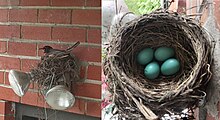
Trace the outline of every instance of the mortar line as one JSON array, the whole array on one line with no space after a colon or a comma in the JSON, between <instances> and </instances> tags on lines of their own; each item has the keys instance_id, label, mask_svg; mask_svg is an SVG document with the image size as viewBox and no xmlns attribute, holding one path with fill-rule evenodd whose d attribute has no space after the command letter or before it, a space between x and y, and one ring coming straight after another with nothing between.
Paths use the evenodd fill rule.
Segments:
<instances>
[{"instance_id":1,"label":"mortar line","mask_svg":"<svg viewBox=\"0 0 220 120\"><path fill-rule=\"evenodd\" d=\"M40 44L36 43L36 56L39 56L39 50L38 52L39 46L39 45Z\"/></svg>"},{"instance_id":2,"label":"mortar line","mask_svg":"<svg viewBox=\"0 0 220 120\"><path fill-rule=\"evenodd\" d=\"M72 16L73 10L71 10L70 13L70 24L72 24Z\"/></svg>"},{"instance_id":3,"label":"mortar line","mask_svg":"<svg viewBox=\"0 0 220 120\"><path fill-rule=\"evenodd\" d=\"M6 71L3 71L3 83L6 84Z\"/></svg>"},{"instance_id":4,"label":"mortar line","mask_svg":"<svg viewBox=\"0 0 220 120\"><path fill-rule=\"evenodd\" d=\"M41 26L48 27L62 27L73 28L71 27L80 28L90 28L97 29L101 29L101 26L97 25L87 25L73 24L61 24L47 23L36 23L22 22L0 22L0 25L15 25L30 26L38 26L43 27Z\"/></svg>"},{"instance_id":5,"label":"mortar line","mask_svg":"<svg viewBox=\"0 0 220 120\"><path fill-rule=\"evenodd\" d=\"M6 39L2 38L4 39L0 39L0 41L10 41L15 42L30 43L38 43L49 44L53 44L68 45L73 45L76 43L74 42L68 42L56 41L52 41L38 40L24 39L20 39L16 38L18 39L14 38L10 39L4 38ZM101 47L101 44L90 43L82 42L81 42L79 46L88 47L97 48Z\"/></svg>"},{"instance_id":6,"label":"mortar line","mask_svg":"<svg viewBox=\"0 0 220 120\"><path fill-rule=\"evenodd\" d=\"M39 9L37 9L37 23L39 23Z\"/></svg>"},{"instance_id":7,"label":"mortar line","mask_svg":"<svg viewBox=\"0 0 220 120\"><path fill-rule=\"evenodd\" d=\"M87 114L87 110L88 106L87 108L88 104L87 101L85 101L84 106L84 113Z\"/></svg>"},{"instance_id":8,"label":"mortar line","mask_svg":"<svg viewBox=\"0 0 220 120\"><path fill-rule=\"evenodd\" d=\"M22 32L22 27L23 26L19 25L20 33L20 39L24 38L23 37Z\"/></svg>"},{"instance_id":9,"label":"mortar line","mask_svg":"<svg viewBox=\"0 0 220 120\"><path fill-rule=\"evenodd\" d=\"M99 85L102 85L102 81L97 80L93 80L87 79L83 82L86 83Z\"/></svg>"},{"instance_id":10,"label":"mortar line","mask_svg":"<svg viewBox=\"0 0 220 120\"><path fill-rule=\"evenodd\" d=\"M92 98L80 96L75 96L76 98L85 100L90 101L98 102L102 102L102 99Z\"/></svg>"},{"instance_id":11,"label":"mortar line","mask_svg":"<svg viewBox=\"0 0 220 120\"><path fill-rule=\"evenodd\" d=\"M36 60L40 60L41 57L32 56L28 56L16 55L0 54L0 57L4 57L13 58L23 59Z\"/></svg>"},{"instance_id":12,"label":"mortar line","mask_svg":"<svg viewBox=\"0 0 220 120\"><path fill-rule=\"evenodd\" d=\"M101 68L102 64L101 62L88 62L89 65L96 66L100 66Z\"/></svg>"}]
</instances>

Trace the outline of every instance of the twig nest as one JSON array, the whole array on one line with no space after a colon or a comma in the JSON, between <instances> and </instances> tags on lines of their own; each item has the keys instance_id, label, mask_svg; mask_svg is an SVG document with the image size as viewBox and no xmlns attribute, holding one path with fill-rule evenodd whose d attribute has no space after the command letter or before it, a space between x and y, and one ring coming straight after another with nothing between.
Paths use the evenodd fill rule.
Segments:
<instances>
[{"instance_id":1,"label":"twig nest","mask_svg":"<svg viewBox=\"0 0 220 120\"><path fill-rule=\"evenodd\" d=\"M178 13L170 13L166 11L157 11L152 13L143 15L120 28L115 37L111 37L110 43L107 49L107 55L104 64L104 72L107 77L110 92L113 94L113 101L118 109L118 113L120 118L134 119L138 118L143 119L157 119L167 113L172 113L179 114L186 108L194 108L198 106L200 101L204 99L204 93L207 83L210 79L212 74L211 75L210 67L212 59L212 43L211 38L201 26L196 21L177 14ZM154 80L149 79L144 76L144 66L137 63L137 54L145 48L150 48L155 50L161 47L167 47L172 48L175 52L175 56L181 66L179 72L169 76L161 75Z\"/></svg>"},{"instance_id":2,"label":"twig nest","mask_svg":"<svg viewBox=\"0 0 220 120\"><path fill-rule=\"evenodd\" d=\"M67 87L70 91L71 87L72 83L73 83L79 80L79 69L80 65L78 60L71 52L67 51L59 51L55 52L52 52L47 54L42 57L40 63L39 62L37 68L31 70L31 73L33 77L34 81L35 81L38 83L39 89L40 91L44 92L50 89L55 86L59 85L63 85Z\"/></svg>"}]
</instances>

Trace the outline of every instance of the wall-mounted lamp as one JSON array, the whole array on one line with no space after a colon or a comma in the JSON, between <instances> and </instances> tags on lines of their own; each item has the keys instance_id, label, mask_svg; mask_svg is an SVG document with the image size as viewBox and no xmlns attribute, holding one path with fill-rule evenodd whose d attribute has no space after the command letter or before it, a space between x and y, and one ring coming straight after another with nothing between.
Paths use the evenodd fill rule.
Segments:
<instances>
[{"instance_id":1,"label":"wall-mounted lamp","mask_svg":"<svg viewBox=\"0 0 220 120\"><path fill-rule=\"evenodd\" d=\"M44 96L47 103L54 109L60 110L64 110L69 108L73 106L75 102L75 98L73 95L66 86L62 85L58 85L50 89L46 92ZM34 82L32 78L32 77L31 73L27 73L15 70L10 70L8 75L10 84L13 90L17 95L21 97L24 96L28 89L31 82Z\"/></svg>"},{"instance_id":2,"label":"wall-mounted lamp","mask_svg":"<svg viewBox=\"0 0 220 120\"><path fill-rule=\"evenodd\" d=\"M15 70L10 70L8 75L9 81L10 84L13 90L18 96L22 97L27 91L31 82L32 78L30 73L27 73Z\"/></svg>"},{"instance_id":3,"label":"wall-mounted lamp","mask_svg":"<svg viewBox=\"0 0 220 120\"><path fill-rule=\"evenodd\" d=\"M62 85L57 85L59 86L56 86L47 91L46 95L45 96L46 101L52 108L60 110L64 110L69 108L72 107L75 102L75 98L71 92L68 91L70 90L66 89L68 88Z\"/></svg>"},{"instance_id":4,"label":"wall-mounted lamp","mask_svg":"<svg viewBox=\"0 0 220 120\"><path fill-rule=\"evenodd\" d=\"M41 49L43 49L45 54L41 59L41 61L36 68L27 73L16 70L10 70L8 76L10 84L13 90L18 96L22 97L27 91L31 82L36 82L40 86L40 90L44 97L47 103L54 109L60 110L64 110L69 108L72 107L75 102L75 98L73 94L70 92L71 86L71 82L77 82L75 81L79 79L79 68L78 59L72 54L71 53L72 49L76 47L81 43L77 41L74 45L69 48L65 50L61 50L55 49L49 46L46 46Z\"/></svg>"}]
</instances>

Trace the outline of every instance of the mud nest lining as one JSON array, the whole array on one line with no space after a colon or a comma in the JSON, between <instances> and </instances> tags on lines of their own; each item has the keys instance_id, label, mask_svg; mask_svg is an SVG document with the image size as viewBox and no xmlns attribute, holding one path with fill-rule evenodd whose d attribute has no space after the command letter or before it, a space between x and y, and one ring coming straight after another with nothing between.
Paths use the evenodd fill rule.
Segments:
<instances>
[{"instance_id":1,"label":"mud nest lining","mask_svg":"<svg viewBox=\"0 0 220 120\"><path fill-rule=\"evenodd\" d=\"M157 11L152 13L143 15L121 27L115 36L111 37L110 43L107 49L107 55L104 62L104 73L107 77L109 89L113 96L113 102L115 103L118 110L119 118L134 119L156 119L160 118L165 114L172 114L170 113L180 114L184 109L188 108L192 109L204 103L206 85L210 79L212 74L210 70L213 49L211 37L207 33L196 21L182 16L178 14L165 11ZM137 53L144 48L149 47L155 49L161 46L173 47L176 53L176 58L180 61L181 69L176 75L170 76L161 76L154 81L145 78L143 72L144 67L137 64L136 59Z\"/></svg>"}]
</instances>

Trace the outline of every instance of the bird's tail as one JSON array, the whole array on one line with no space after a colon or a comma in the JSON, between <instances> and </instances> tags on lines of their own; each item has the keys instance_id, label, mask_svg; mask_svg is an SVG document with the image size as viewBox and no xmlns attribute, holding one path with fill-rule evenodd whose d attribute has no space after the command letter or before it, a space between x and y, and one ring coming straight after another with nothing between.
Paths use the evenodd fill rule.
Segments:
<instances>
[{"instance_id":1,"label":"bird's tail","mask_svg":"<svg viewBox=\"0 0 220 120\"><path fill-rule=\"evenodd\" d=\"M77 42L73 45L70 47L65 50L67 51L72 51L74 47L75 48L81 43L79 41Z\"/></svg>"}]
</instances>

